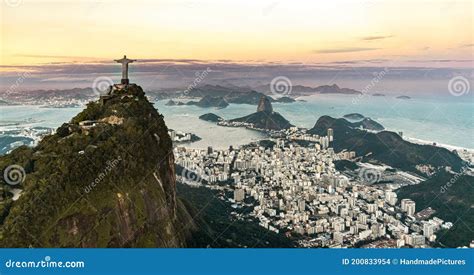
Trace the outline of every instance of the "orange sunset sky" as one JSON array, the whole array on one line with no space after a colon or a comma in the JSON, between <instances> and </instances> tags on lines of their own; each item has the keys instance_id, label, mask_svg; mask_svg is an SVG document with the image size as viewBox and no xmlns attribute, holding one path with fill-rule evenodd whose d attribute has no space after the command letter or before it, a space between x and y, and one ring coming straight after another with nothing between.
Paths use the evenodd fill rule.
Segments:
<instances>
[{"instance_id":1,"label":"orange sunset sky","mask_svg":"<svg viewBox=\"0 0 474 275\"><path fill-rule=\"evenodd\" d=\"M204 60L261 61L320 63L348 60L395 59L402 65L410 59L409 66L423 66L435 60L450 60L437 65L456 67L473 67L473 21L474 5L472 0L449 1L445 0L387 0L277 1L214 0L186 1L62 0L1 0L1 71L15 66L41 64L57 62L89 62L119 57L126 53L133 58L188 58Z\"/></svg>"}]
</instances>

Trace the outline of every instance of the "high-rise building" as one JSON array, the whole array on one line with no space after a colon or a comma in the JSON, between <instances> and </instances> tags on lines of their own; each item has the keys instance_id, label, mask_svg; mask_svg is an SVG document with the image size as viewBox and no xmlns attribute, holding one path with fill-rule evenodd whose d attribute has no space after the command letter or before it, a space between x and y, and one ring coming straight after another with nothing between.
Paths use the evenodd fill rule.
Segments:
<instances>
[{"instance_id":1,"label":"high-rise building","mask_svg":"<svg viewBox=\"0 0 474 275\"><path fill-rule=\"evenodd\" d=\"M305 201L304 199L300 199L299 201L298 199L298 207L299 211L303 212L305 209Z\"/></svg>"},{"instance_id":2,"label":"high-rise building","mask_svg":"<svg viewBox=\"0 0 474 275\"><path fill-rule=\"evenodd\" d=\"M176 132L174 131L169 131L169 134L172 141L175 141L176 136Z\"/></svg>"},{"instance_id":3,"label":"high-rise building","mask_svg":"<svg viewBox=\"0 0 474 275\"><path fill-rule=\"evenodd\" d=\"M244 189L235 189L234 192L234 200L237 202L243 201L245 197L245 193Z\"/></svg>"},{"instance_id":4,"label":"high-rise building","mask_svg":"<svg viewBox=\"0 0 474 275\"><path fill-rule=\"evenodd\" d=\"M334 242L337 244L343 244L343 234L340 232L336 232L338 231L334 232L333 237Z\"/></svg>"},{"instance_id":5,"label":"high-rise building","mask_svg":"<svg viewBox=\"0 0 474 275\"><path fill-rule=\"evenodd\" d=\"M224 173L228 173L229 171L229 165L230 167L229 163L224 163Z\"/></svg>"},{"instance_id":6,"label":"high-rise building","mask_svg":"<svg viewBox=\"0 0 474 275\"><path fill-rule=\"evenodd\" d=\"M377 205L375 204L367 204L367 209L368 213L375 213L377 210Z\"/></svg>"},{"instance_id":7,"label":"high-rise building","mask_svg":"<svg viewBox=\"0 0 474 275\"><path fill-rule=\"evenodd\" d=\"M412 216L413 216L416 210L416 206L415 202L410 199L402 199L401 202L401 209L402 211L407 213L407 215Z\"/></svg>"},{"instance_id":8,"label":"high-rise building","mask_svg":"<svg viewBox=\"0 0 474 275\"><path fill-rule=\"evenodd\" d=\"M401 210L404 212L406 212L406 203L412 200L408 199L402 199L401 202Z\"/></svg>"},{"instance_id":9,"label":"high-rise building","mask_svg":"<svg viewBox=\"0 0 474 275\"><path fill-rule=\"evenodd\" d=\"M434 233L434 225L430 223L426 222L428 223L424 223L423 228L423 234L427 239L431 239L430 238Z\"/></svg>"},{"instance_id":10,"label":"high-rise building","mask_svg":"<svg viewBox=\"0 0 474 275\"><path fill-rule=\"evenodd\" d=\"M326 135L326 137L322 137L320 138L320 142L322 149L327 149L329 146L329 139Z\"/></svg>"},{"instance_id":11,"label":"high-rise building","mask_svg":"<svg viewBox=\"0 0 474 275\"><path fill-rule=\"evenodd\" d=\"M416 234L412 234L412 245L415 246L420 246L425 244L425 240L424 236Z\"/></svg>"},{"instance_id":12,"label":"high-rise building","mask_svg":"<svg viewBox=\"0 0 474 275\"><path fill-rule=\"evenodd\" d=\"M330 142L334 141L333 140L334 134L334 132L332 128L328 128L327 130L327 134L329 141Z\"/></svg>"},{"instance_id":13,"label":"high-rise building","mask_svg":"<svg viewBox=\"0 0 474 275\"><path fill-rule=\"evenodd\" d=\"M414 201L410 201L406 203L406 209L407 215L412 216L415 214L416 210L416 205Z\"/></svg>"},{"instance_id":14,"label":"high-rise building","mask_svg":"<svg viewBox=\"0 0 474 275\"><path fill-rule=\"evenodd\" d=\"M385 195L386 201L387 203L391 205L395 205L397 200L397 194L394 192L390 191L386 191Z\"/></svg>"}]
</instances>

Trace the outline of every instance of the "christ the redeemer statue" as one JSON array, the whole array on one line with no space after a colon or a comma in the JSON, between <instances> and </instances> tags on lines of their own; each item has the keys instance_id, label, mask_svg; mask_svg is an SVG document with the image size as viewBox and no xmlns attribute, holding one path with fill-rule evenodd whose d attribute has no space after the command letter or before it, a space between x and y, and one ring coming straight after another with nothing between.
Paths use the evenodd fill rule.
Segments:
<instances>
[{"instance_id":1,"label":"christ the redeemer statue","mask_svg":"<svg viewBox=\"0 0 474 275\"><path fill-rule=\"evenodd\" d=\"M128 64L133 62L137 60L128 59L125 54L124 57L122 59L114 60L115 62L123 64L122 65L122 75L121 84L129 84L128 73Z\"/></svg>"}]
</instances>

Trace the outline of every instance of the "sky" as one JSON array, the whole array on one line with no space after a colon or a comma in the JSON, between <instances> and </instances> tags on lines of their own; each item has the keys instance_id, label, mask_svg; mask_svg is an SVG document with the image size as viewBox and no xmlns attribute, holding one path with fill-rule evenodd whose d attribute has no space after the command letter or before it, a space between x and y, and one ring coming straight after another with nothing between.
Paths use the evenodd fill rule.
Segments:
<instances>
[{"instance_id":1,"label":"sky","mask_svg":"<svg viewBox=\"0 0 474 275\"><path fill-rule=\"evenodd\" d=\"M474 5L472 0L336 0L326 1L280 0L259 1L251 0L172 0L168 1L122 0L1 0L1 41L0 80L5 87L12 76L24 71L29 71L41 78L60 79L62 72L68 76L85 73L100 73L96 69L126 54L131 58L148 61L147 66L137 64L138 68L150 70L151 63L158 62L157 67L171 64L184 65L229 63L238 66L247 66L254 64L289 66L296 63L300 66L361 67L384 67L464 70L474 67L473 15ZM472 76L469 70L466 75Z\"/></svg>"}]
</instances>

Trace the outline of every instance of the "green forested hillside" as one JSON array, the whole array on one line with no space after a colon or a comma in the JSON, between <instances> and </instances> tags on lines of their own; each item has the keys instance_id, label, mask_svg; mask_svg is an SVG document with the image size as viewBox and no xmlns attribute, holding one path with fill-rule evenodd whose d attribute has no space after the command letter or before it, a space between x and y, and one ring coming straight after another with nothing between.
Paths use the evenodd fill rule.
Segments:
<instances>
[{"instance_id":1,"label":"green forested hillside","mask_svg":"<svg viewBox=\"0 0 474 275\"><path fill-rule=\"evenodd\" d=\"M431 207L437 211L434 215L444 220L452 222L454 225L450 230L440 231L438 234L439 242L443 245L450 247L469 246L469 244L474 238L474 177L466 175L456 175L446 172L441 172L426 181L416 185L407 186L402 188L397 192L400 199L405 198L409 198L415 201L417 212L427 207Z\"/></svg>"}]
</instances>

